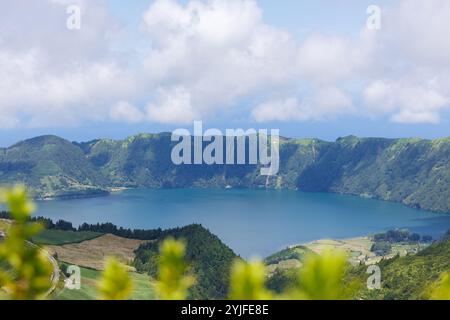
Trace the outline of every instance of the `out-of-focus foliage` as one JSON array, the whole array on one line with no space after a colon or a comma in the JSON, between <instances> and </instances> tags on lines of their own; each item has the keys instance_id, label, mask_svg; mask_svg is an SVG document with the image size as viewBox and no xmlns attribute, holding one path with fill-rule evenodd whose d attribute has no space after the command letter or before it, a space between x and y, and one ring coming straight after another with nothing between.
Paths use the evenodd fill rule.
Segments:
<instances>
[{"instance_id":1,"label":"out-of-focus foliage","mask_svg":"<svg viewBox=\"0 0 450 320\"><path fill-rule=\"evenodd\" d=\"M106 262L105 267L100 280L98 284L98 289L100 293L100 298L104 300L124 300L128 299L131 295L133 290L133 286L132 281L127 271L126 267L113 258L109 258Z\"/></svg>"},{"instance_id":2,"label":"out-of-focus foliage","mask_svg":"<svg viewBox=\"0 0 450 320\"><path fill-rule=\"evenodd\" d=\"M233 267L231 276L230 299L235 300L268 300L274 297L271 292L265 288L266 272L264 264L260 261L244 262L246 261L236 261Z\"/></svg>"},{"instance_id":3,"label":"out-of-focus foliage","mask_svg":"<svg viewBox=\"0 0 450 320\"><path fill-rule=\"evenodd\" d=\"M188 290L195 282L194 276L188 275L188 266L186 263L184 258L185 254L185 243L169 238L163 242L160 249L159 270L158 278L155 284L155 288L159 298L163 300L183 300L187 298L188 294Z\"/></svg>"},{"instance_id":4,"label":"out-of-focus foliage","mask_svg":"<svg viewBox=\"0 0 450 320\"><path fill-rule=\"evenodd\" d=\"M349 293L346 292L346 288L343 283L345 272L348 265L346 256L343 252L337 251L327 251L320 255L311 255L307 257L303 266L300 270L299 279L299 288L294 290L291 294L293 298L297 299L316 300L337 300L350 298Z\"/></svg>"},{"instance_id":5,"label":"out-of-focus foliage","mask_svg":"<svg viewBox=\"0 0 450 320\"><path fill-rule=\"evenodd\" d=\"M235 263L231 278L231 285L230 298L240 300L282 299L293 300L328 300L351 299L359 286L359 282L355 281L344 285L343 279L348 265L346 255L341 252L333 252L329 251L321 255L309 254L305 257L305 264L296 273L292 273L292 283L289 288L276 294L267 289L265 285L266 279L266 271L263 263L256 261L248 263L240 261Z\"/></svg>"},{"instance_id":6,"label":"out-of-focus foliage","mask_svg":"<svg viewBox=\"0 0 450 320\"><path fill-rule=\"evenodd\" d=\"M265 286L266 272L264 266L261 262L254 262L250 263L240 262L236 263L232 275L231 293L230 298L235 299L247 299L251 300L264 299L299 299L303 300L308 299L314 300L341 299L351 298L351 293L343 284L343 278L347 266L346 255L340 252L335 253L327 252L321 255L310 254L306 256L304 265L292 280L293 282L288 290L277 295L269 291ZM354 287L353 283L350 287Z\"/></svg>"},{"instance_id":7,"label":"out-of-focus foliage","mask_svg":"<svg viewBox=\"0 0 450 320\"><path fill-rule=\"evenodd\" d=\"M29 222L29 218L34 210L34 204L29 201L24 187L17 186L10 190L0 190L0 201L7 203L12 217L15 221L10 227L5 238L0 244L0 285L6 292L9 298L20 300L28 300L41 299L45 298L48 291L51 287L51 279L53 268L48 258L42 250L27 241L39 233L42 229L41 224Z\"/></svg>"},{"instance_id":8,"label":"out-of-focus foliage","mask_svg":"<svg viewBox=\"0 0 450 320\"><path fill-rule=\"evenodd\" d=\"M431 295L431 299L434 300L450 300L450 270L442 275L436 287L432 290Z\"/></svg>"}]
</instances>

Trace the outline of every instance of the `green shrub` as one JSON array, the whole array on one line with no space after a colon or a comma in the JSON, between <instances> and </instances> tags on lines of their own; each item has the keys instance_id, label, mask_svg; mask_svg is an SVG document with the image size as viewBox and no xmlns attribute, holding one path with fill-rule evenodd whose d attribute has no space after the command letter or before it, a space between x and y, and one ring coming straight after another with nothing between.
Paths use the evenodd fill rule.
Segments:
<instances>
[{"instance_id":1,"label":"green shrub","mask_svg":"<svg viewBox=\"0 0 450 320\"><path fill-rule=\"evenodd\" d=\"M15 221L8 230L6 237L0 244L0 280L0 287L3 287L10 299L23 300L28 300L41 299L45 298L51 287L51 278L53 271L53 267L48 258L42 250L29 242L31 238L39 233L44 228L38 223L29 222L29 218L34 210L34 204L28 200L25 188L20 185L10 190L0 191L0 200L7 203L12 217Z\"/></svg>"}]
</instances>

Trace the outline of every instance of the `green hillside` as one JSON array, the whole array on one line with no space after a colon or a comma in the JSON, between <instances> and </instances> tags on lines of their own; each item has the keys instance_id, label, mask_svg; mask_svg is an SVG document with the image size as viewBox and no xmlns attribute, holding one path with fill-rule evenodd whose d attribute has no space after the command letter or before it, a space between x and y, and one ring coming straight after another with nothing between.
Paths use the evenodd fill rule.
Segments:
<instances>
[{"instance_id":1,"label":"green hillside","mask_svg":"<svg viewBox=\"0 0 450 320\"><path fill-rule=\"evenodd\" d=\"M412 207L441 212L450 212L450 139L433 140L407 139L392 140L384 139L361 139L354 137L348 137L338 140L321 151L321 155L315 164L302 172L298 178L298 186L305 191L318 191L360 195L387 200L402 202Z\"/></svg>"},{"instance_id":2,"label":"green hillside","mask_svg":"<svg viewBox=\"0 0 450 320\"><path fill-rule=\"evenodd\" d=\"M191 289L190 296L193 299L216 299L226 297L228 289L230 272L233 261L237 258L236 254L224 244L222 243L220 239L199 225L191 225L186 227L178 229L168 230L165 237L161 237L155 241L143 244L135 251L136 257L134 263L137 270L141 272L147 272L153 277L157 277L157 267L159 256L159 248L163 240L168 237L172 237L176 239L181 239L186 242L186 259L191 268L191 272L196 278L196 285Z\"/></svg>"},{"instance_id":3,"label":"green hillside","mask_svg":"<svg viewBox=\"0 0 450 320\"><path fill-rule=\"evenodd\" d=\"M301 262L302 262L305 256L309 254L313 254L313 251L303 246L296 246L294 247L288 248L275 253L264 259L265 264L268 265L272 265L280 263L281 261L290 260L297 260Z\"/></svg>"},{"instance_id":4,"label":"green hillside","mask_svg":"<svg viewBox=\"0 0 450 320\"><path fill-rule=\"evenodd\" d=\"M259 167L255 165L189 165L175 166L170 159L173 144L170 140L170 133L137 135L124 140L96 140L84 143L72 143L54 136L39 137L22 142L5 149L0 149L0 184L25 183L39 198L60 197L78 197L103 194L112 188L123 187L173 188L184 187L241 187L256 188L263 187L296 189L308 192L329 192L355 195L399 202L415 208L450 213L450 138L433 140L413 139L393 139L344 137L332 143L315 139L282 139L280 150L280 171L278 176L267 179L259 174Z\"/></svg>"},{"instance_id":5,"label":"green hillside","mask_svg":"<svg viewBox=\"0 0 450 320\"><path fill-rule=\"evenodd\" d=\"M391 260L383 261L379 264L382 274L382 290L369 291L366 289L360 294L362 298L405 300L429 299L429 287L438 280L440 275L445 272L450 271L450 239L432 245L415 255L411 255ZM357 272L361 278L365 279L368 275L364 275L364 269Z\"/></svg>"},{"instance_id":6,"label":"green hillside","mask_svg":"<svg viewBox=\"0 0 450 320\"><path fill-rule=\"evenodd\" d=\"M441 274L450 270L450 239L436 243L419 252L419 253L382 261L378 265L381 270L381 290L369 290L363 285L361 291L356 294L355 299L374 300L414 300L429 299L429 288L438 281ZM293 269L279 270L268 279L268 287L276 292L281 292L291 287L298 280L298 269ZM368 277L367 270L367 266L351 267L347 273L344 281L349 284L357 278L361 284L366 283Z\"/></svg>"},{"instance_id":7,"label":"green hillside","mask_svg":"<svg viewBox=\"0 0 450 320\"><path fill-rule=\"evenodd\" d=\"M92 194L100 194L106 192L102 188L106 182L102 175L98 173L94 166L90 163L81 149L73 144L63 139L53 136L42 136L18 143L6 149L0 149L0 178L1 184L11 184L22 183L29 187L35 196L41 198L46 198L62 196L88 196Z\"/></svg>"}]
</instances>

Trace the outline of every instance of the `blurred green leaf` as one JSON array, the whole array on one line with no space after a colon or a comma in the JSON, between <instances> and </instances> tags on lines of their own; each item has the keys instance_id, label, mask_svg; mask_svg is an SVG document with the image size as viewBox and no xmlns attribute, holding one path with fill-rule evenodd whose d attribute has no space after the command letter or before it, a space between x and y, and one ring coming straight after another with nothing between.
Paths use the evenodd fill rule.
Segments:
<instances>
[{"instance_id":1,"label":"blurred green leaf","mask_svg":"<svg viewBox=\"0 0 450 320\"><path fill-rule=\"evenodd\" d=\"M300 268L298 289L291 293L290 297L294 299L309 300L338 300L348 298L346 290L343 284L343 279L347 265L347 258L344 252L336 251L327 251L320 255L309 255L306 259L304 265Z\"/></svg>"},{"instance_id":2,"label":"blurred green leaf","mask_svg":"<svg viewBox=\"0 0 450 320\"><path fill-rule=\"evenodd\" d=\"M273 297L271 293L265 288L266 274L264 263L260 261L253 261L249 262L241 261L236 261L233 267L231 277L230 299L235 300L267 300Z\"/></svg>"},{"instance_id":3,"label":"blurred green leaf","mask_svg":"<svg viewBox=\"0 0 450 320\"><path fill-rule=\"evenodd\" d=\"M126 267L113 258L109 258L106 262L105 268L102 274L101 278L98 284L98 288L100 292L101 299L106 300L127 300L131 295L133 290L133 286L132 281L128 274Z\"/></svg>"},{"instance_id":4,"label":"blurred green leaf","mask_svg":"<svg viewBox=\"0 0 450 320\"><path fill-rule=\"evenodd\" d=\"M431 299L434 300L450 300L450 270L442 275L436 287L432 290L431 295Z\"/></svg>"},{"instance_id":5,"label":"blurred green leaf","mask_svg":"<svg viewBox=\"0 0 450 320\"><path fill-rule=\"evenodd\" d=\"M40 224L27 222L35 208L34 204L29 200L24 186L17 186L10 190L1 190L0 200L6 202L13 218L14 222L8 229L5 239L0 243L0 265L3 270L0 270L0 285L6 292L10 299L24 300L44 299L51 287L51 277L54 270L52 265L48 257L43 250L29 242L30 238L38 233L43 229Z\"/></svg>"},{"instance_id":6,"label":"blurred green leaf","mask_svg":"<svg viewBox=\"0 0 450 320\"><path fill-rule=\"evenodd\" d=\"M169 238L163 242L160 249L159 270L158 279L155 284L155 288L160 299L167 300L183 300L187 298L189 288L196 283L193 276L188 275L188 266L185 261L185 243Z\"/></svg>"}]
</instances>

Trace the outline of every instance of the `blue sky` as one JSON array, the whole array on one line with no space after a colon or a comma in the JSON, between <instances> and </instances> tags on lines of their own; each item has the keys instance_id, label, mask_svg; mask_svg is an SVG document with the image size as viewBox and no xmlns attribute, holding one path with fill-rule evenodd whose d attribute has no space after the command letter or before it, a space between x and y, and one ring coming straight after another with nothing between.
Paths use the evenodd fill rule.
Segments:
<instances>
[{"instance_id":1,"label":"blue sky","mask_svg":"<svg viewBox=\"0 0 450 320\"><path fill-rule=\"evenodd\" d=\"M0 146L6 146L23 139L42 134L55 134L71 140L84 141L100 137L121 138L141 132L169 131L182 127L191 128L193 120L204 120L204 127L233 128L279 128L284 137L315 137L331 140L344 135L435 138L450 135L450 69L450 43L441 31L450 27L450 5L444 0L419 1L393 0L375 1L382 10L380 31L366 30L367 7L375 2L370 0L308 1L295 0L273 1L222 0L202 1L149 0L71 1L82 7L82 28L78 31L69 31L61 25L67 17L64 0L59 5L47 0L39 0L35 8L26 8L27 1L20 0L11 4L0 4L0 29L9 30L9 36L0 36L0 75L5 81L0 83ZM32 30L17 26L33 23ZM16 17L9 20L6 15Z\"/></svg>"}]
</instances>

